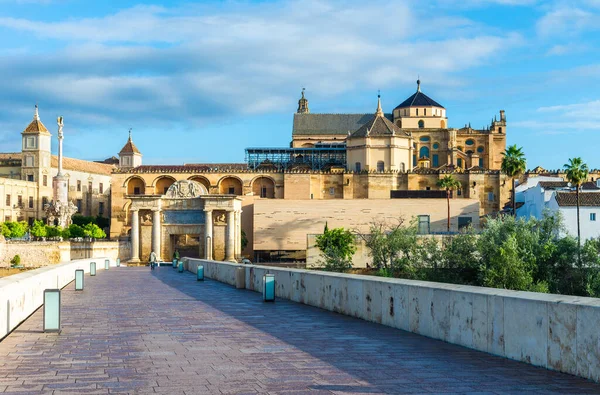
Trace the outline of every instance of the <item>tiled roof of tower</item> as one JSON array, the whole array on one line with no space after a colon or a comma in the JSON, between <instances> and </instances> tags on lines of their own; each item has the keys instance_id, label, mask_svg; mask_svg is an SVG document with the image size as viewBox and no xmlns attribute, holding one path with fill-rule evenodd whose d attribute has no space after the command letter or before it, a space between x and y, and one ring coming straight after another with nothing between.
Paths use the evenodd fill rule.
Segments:
<instances>
[{"instance_id":1,"label":"tiled roof of tower","mask_svg":"<svg viewBox=\"0 0 600 395\"><path fill-rule=\"evenodd\" d=\"M77 159L65 157L63 157L63 169L67 170L84 172L88 173L110 175L115 167L116 166L96 162ZM52 155L51 160L51 168L58 168L58 156Z\"/></svg>"},{"instance_id":2,"label":"tiled roof of tower","mask_svg":"<svg viewBox=\"0 0 600 395\"><path fill-rule=\"evenodd\" d=\"M334 135L347 136L349 132L355 131L374 118L373 113L367 114L326 114L304 113L295 113L294 115L292 135ZM392 114L385 114L385 117L390 120L392 119Z\"/></svg>"},{"instance_id":3,"label":"tiled roof of tower","mask_svg":"<svg viewBox=\"0 0 600 395\"><path fill-rule=\"evenodd\" d=\"M129 153L141 154L141 153L132 141L130 136L127 142L120 151L119 154L131 154Z\"/></svg>"},{"instance_id":4,"label":"tiled roof of tower","mask_svg":"<svg viewBox=\"0 0 600 395\"><path fill-rule=\"evenodd\" d=\"M409 107L414 106L426 106L424 107L430 106L444 108L443 106L432 99L420 91L419 90L395 108L396 109Z\"/></svg>"},{"instance_id":5,"label":"tiled roof of tower","mask_svg":"<svg viewBox=\"0 0 600 395\"><path fill-rule=\"evenodd\" d=\"M407 137L411 135L401 129L385 117L380 116L376 116L371 120L352 133L350 137L355 138L353 137L378 136L389 136L393 134L403 137Z\"/></svg>"},{"instance_id":6,"label":"tiled roof of tower","mask_svg":"<svg viewBox=\"0 0 600 395\"><path fill-rule=\"evenodd\" d=\"M22 132L26 134L29 133L49 133L49 131L48 130L40 120L33 120L26 128L26 129Z\"/></svg>"},{"instance_id":7,"label":"tiled roof of tower","mask_svg":"<svg viewBox=\"0 0 600 395\"><path fill-rule=\"evenodd\" d=\"M577 194L574 192L556 192L556 200L559 206L564 207L569 207L577 205ZM584 206L593 207L600 206L600 193L579 193L579 205Z\"/></svg>"}]
</instances>

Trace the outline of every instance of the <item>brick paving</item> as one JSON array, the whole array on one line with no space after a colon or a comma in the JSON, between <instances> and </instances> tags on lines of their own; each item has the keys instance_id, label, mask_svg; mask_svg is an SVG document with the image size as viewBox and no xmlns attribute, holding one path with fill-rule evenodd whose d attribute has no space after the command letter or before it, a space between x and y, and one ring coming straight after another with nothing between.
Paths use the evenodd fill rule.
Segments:
<instances>
[{"instance_id":1,"label":"brick paving","mask_svg":"<svg viewBox=\"0 0 600 395\"><path fill-rule=\"evenodd\" d=\"M60 335L42 333L42 313L41 308L0 343L0 393L75 394L137 393L142 394L298 393L373 394L381 393L466 394L599 394L600 385L583 379L542 369L311 307L281 300L274 303L263 303L259 294L212 281L197 283L192 273L178 273L168 266L151 272L148 268L134 268L112 268L107 272L99 271L97 277L85 277L85 292L75 292L73 282L63 290L62 331Z\"/></svg>"}]
</instances>

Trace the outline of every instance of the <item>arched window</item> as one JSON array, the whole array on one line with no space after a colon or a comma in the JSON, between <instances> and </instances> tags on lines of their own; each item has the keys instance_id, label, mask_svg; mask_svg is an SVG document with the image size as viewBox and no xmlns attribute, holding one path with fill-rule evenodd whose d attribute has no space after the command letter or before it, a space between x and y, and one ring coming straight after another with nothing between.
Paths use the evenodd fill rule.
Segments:
<instances>
[{"instance_id":1,"label":"arched window","mask_svg":"<svg viewBox=\"0 0 600 395\"><path fill-rule=\"evenodd\" d=\"M361 173L361 164L360 162L356 162L355 165L355 172L359 173L360 171Z\"/></svg>"},{"instance_id":2,"label":"arched window","mask_svg":"<svg viewBox=\"0 0 600 395\"><path fill-rule=\"evenodd\" d=\"M433 154L432 157L432 167L438 167L439 165L439 158L438 154Z\"/></svg>"},{"instance_id":3,"label":"arched window","mask_svg":"<svg viewBox=\"0 0 600 395\"><path fill-rule=\"evenodd\" d=\"M419 154L419 158L423 158L424 157L429 158L429 148L425 146L424 146L420 148Z\"/></svg>"},{"instance_id":4,"label":"arched window","mask_svg":"<svg viewBox=\"0 0 600 395\"><path fill-rule=\"evenodd\" d=\"M484 148L483 146L479 146L477 149L478 154L479 153L483 153L484 152Z\"/></svg>"},{"instance_id":5,"label":"arched window","mask_svg":"<svg viewBox=\"0 0 600 395\"><path fill-rule=\"evenodd\" d=\"M416 112L417 117L419 114L419 110L417 107Z\"/></svg>"},{"instance_id":6,"label":"arched window","mask_svg":"<svg viewBox=\"0 0 600 395\"><path fill-rule=\"evenodd\" d=\"M502 127L499 127L499 133L502 133L503 131Z\"/></svg>"},{"instance_id":7,"label":"arched window","mask_svg":"<svg viewBox=\"0 0 600 395\"><path fill-rule=\"evenodd\" d=\"M377 172L383 172L384 170L384 161L378 161L377 164Z\"/></svg>"},{"instance_id":8,"label":"arched window","mask_svg":"<svg viewBox=\"0 0 600 395\"><path fill-rule=\"evenodd\" d=\"M437 142L433 144L433 149L435 150L439 149L439 142L438 144Z\"/></svg>"},{"instance_id":9,"label":"arched window","mask_svg":"<svg viewBox=\"0 0 600 395\"><path fill-rule=\"evenodd\" d=\"M426 116L427 115L426 108L424 110L424 115Z\"/></svg>"},{"instance_id":10,"label":"arched window","mask_svg":"<svg viewBox=\"0 0 600 395\"><path fill-rule=\"evenodd\" d=\"M475 144L474 140L470 139L465 142L465 143L467 146L471 146Z\"/></svg>"},{"instance_id":11,"label":"arched window","mask_svg":"<svg viewBox=\"0 0 600 395\"><path fill-rule=\"evenodd\" d=\"M457 160L457 166L461 168L462 168L462 160L463 159L459 158Z\"/></svg>"},{"instance_id":12,"label":"arched window","mask_svg":"<svg viewBox=\"0 0 600 395\"><path fill-rule=\"evenodd\" d=\"M423 127L424 129L424 122L423 120L419 120L418 125L418 127L422 129Z\"/></svg>"},{"instance_id":13,"label":"arched window","mask_svg":"<svg viewBox=\"0 0 600 395\"><path fill-rule=\"evenodd\" d=\"M482 167L483 169L483 158L479 158L479 167Z\"/></svg>"}]
</instances>

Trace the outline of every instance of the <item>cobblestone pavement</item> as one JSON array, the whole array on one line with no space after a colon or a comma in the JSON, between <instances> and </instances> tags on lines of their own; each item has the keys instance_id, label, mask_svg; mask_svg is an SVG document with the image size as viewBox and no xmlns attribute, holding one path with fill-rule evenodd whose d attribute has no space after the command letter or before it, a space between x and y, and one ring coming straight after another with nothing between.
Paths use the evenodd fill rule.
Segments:
<instances>
[{"instance_id":1,"label":"cobblestone pavement","mask_svg":"<svg viewBox=\"0 0 600 395\"><path fill-rule=\"evenodd\" d=\"M85 276L85 292L75 292L73 282L63 290L62 331L60 335L42 333L42 310L38 311L0 343L0 393L139 393L182 394L211 393L268 393L307 392L360 394L391 393L504 394L600 393L600 385L572 376L557 373L337 314L282 300L272 303L263 303L259 294L212 281L196 282L192 273L178 273L170 267L162 267L152 272L147 268L111 268L108 272L100 271L96 277Z\"/></svg>"}]
</instances>

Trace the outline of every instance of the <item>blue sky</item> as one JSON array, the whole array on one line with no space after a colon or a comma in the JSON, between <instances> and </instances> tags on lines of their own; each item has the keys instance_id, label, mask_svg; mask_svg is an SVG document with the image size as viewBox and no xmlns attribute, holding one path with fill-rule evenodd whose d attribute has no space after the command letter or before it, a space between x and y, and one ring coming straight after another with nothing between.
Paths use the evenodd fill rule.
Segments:
<instances>
[{"instance_id":1,"label":"blue sky","mask_svg":"<svg viewBox=\"0 0 600 395\"><path fill-rule=\"evenodd\" d=\"M600 168L598 148L600 141L600 23L600 0L560 1L513 0L367 1L308 0L300 1L176 1L0 0L0 125L0 152L20 151L20 133L31 120L34 103L39 103L41 120L54 132L56 115L64 115L66 156L97 160L116 155L125 142L130 127L147 164L165 164L244 161L244 147L287 147L291 139L292 119L302 87L306 87L311 111L326 113L375 112L377 90L381 90L383 108L388 112L415 91L417 75L421 78L423 91L446 107L450 127L460 127L470 122L473 127L484 127L500 109L506 110L508 143L523 146L530 168L540 165L551 170L562 166L569 157L580 156L593 168Z\"/></svg>"}]
</instances>

